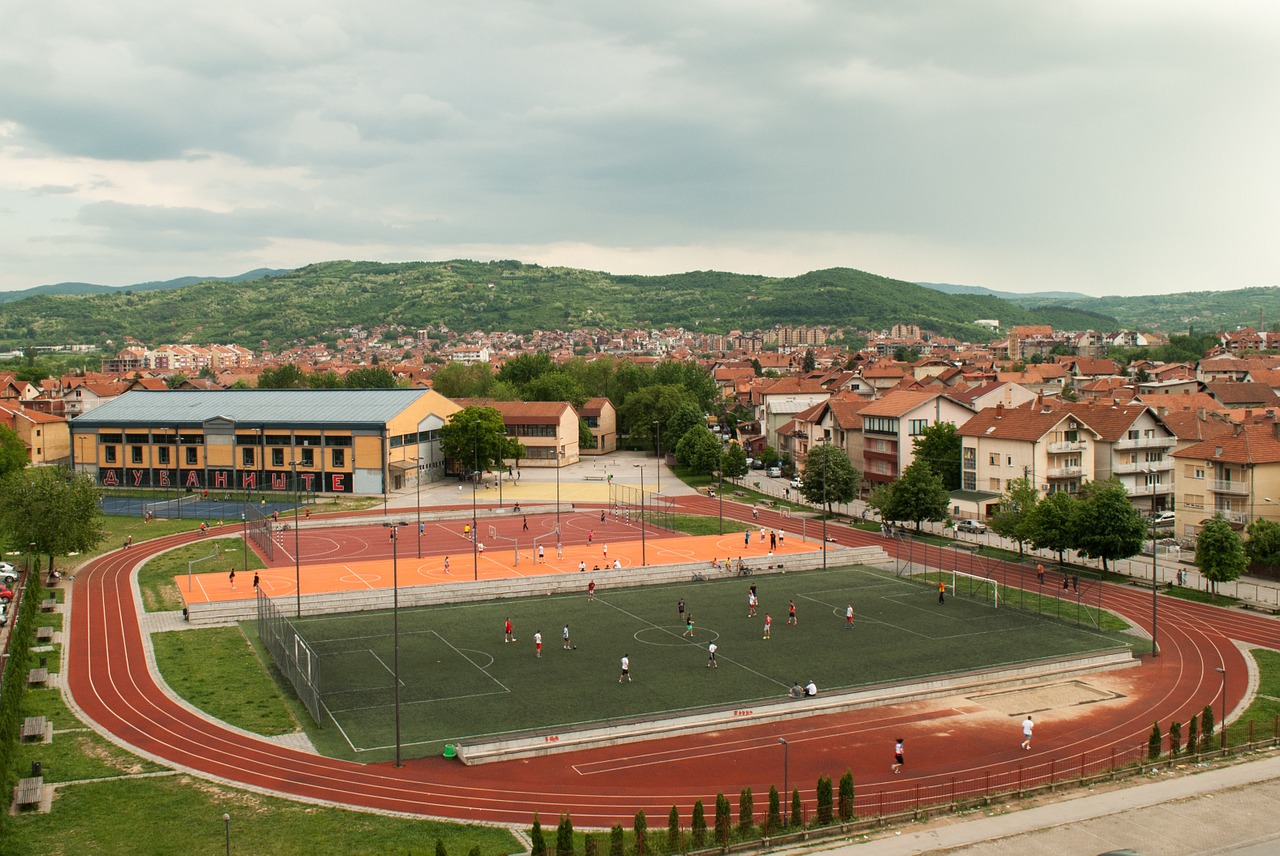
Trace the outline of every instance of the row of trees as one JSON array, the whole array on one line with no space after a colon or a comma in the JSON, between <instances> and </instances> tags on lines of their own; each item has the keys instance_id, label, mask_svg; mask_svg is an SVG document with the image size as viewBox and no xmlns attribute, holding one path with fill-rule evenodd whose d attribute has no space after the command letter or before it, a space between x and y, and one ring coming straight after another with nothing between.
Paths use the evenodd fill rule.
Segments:
<instances>
[{"instance_id":1,"label":"row of trees","mask_svg":"<svg viewBox=\"0 0 1280 856\"><path fill-rule=\"evenodd\" d=\"M714 826L709 829L702 799L693 806L686 842L678 808L673 805L668 814L665 837L651 836L645 812L641 811L634 816L632 853L636 856L651 854L675 854L717 843L725 846L733 839L747 840L758 834L770 835L789 829L799 829L805 825L799 788L791 793L789 813L784 817L781 806L781 796L776 787L770 787L768 807L762 824L756 821L753 790L748 786L739 793L737 822L733 822L731 801L722 793L717 795L715 802ZM847 771L840 780L838 794L834 791L830 777L820 777L817 783L815 812L811 827L855 820L855 786L851 771ZM567 814L560 817L556 832L554 856L574 856L573 829L571 817ZM531 844L530 856L548 856L548 843L536 813L530 834ZM626 830L618 823L608 833L608 856L624 856ZM585 856L602 856L602 836L586 835Z\"/></svg>"},{"instance_id":2,"label":"row of trees","mask_svg":"<svg viewBox=\"0 0 1280 856\"><path fill-rule=\"evenodd\" d=\"M1188 731L1186 743L1182 743L1182 724L1175 720L1169 724L1169 752L1172 759L1184 755L1192 755L1214 749L1215 714L1211 704L1206 704L1199 717L1193 713L1188 723ZM1163 752L1163 736L1158 720L1154 724L1148 740L1148 758L1153 761L1159 759Z\"/></svg>"}]
</instances>

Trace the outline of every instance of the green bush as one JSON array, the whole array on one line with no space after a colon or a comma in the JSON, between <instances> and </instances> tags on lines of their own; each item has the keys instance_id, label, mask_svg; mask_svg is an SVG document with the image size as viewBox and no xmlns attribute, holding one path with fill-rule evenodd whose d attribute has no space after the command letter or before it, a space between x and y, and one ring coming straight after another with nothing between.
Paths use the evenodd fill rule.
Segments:
<instances>
[{"instance_id":1,"label":"green bush","mask_svg":"<svg viewBox=\"0 0 1280 856\"><path fill-rule=\"evenodd\" d=\"M1192 755L1196 754L1199 748L1198 743L1198 717L1194 713L1190 718L1188 725L1188 737L1186 747L1187 754Z\"/></svg>"},{"instance_id":2,"label":"green bush","mask_svg":"<svg viewBox=\"0 0 1280 856\"><path fill-rule=\"evenodd\" d=\"M771 786L769 792L768 811L765 828L767 833L771 834L782 828L782 824L780 796L776 786Z\"/></svg>"},{"instance_id":3,"label":"green bush","mask_svg":"<svg viewBox=\"0 0 1280 856\"><path fill-rule=\"evenodd\" d=\"M744 837L749 836L754 828L754 802L752 790L749 786L740 790L739 803L739 814L738 827L740 835Z\"/></svg>"},{"instance_id":4,"label":"green bush","mask_svg":"<svg viewBox=\"0 0 1280 856\"><path fill-rule=\"evenodd\" d=\"M1158 722L1155 722L1148 741L1148 759L1152 761L1158 760L1161 756L1162 752L1163 737Z\"/></svg>"},{"instance_id":5,"label":"green bush","mask_svg":"<svg viewBox=\"0 0 1280 856\"><path fill-rule=\"evenodd\" d=\"M635 856L646 856L647 852L647 821L643 810L636 812L634 820L634 852Z\"/></svg>"},{"instance_id":6,"label":"green bush","mask_svg":"<svg viewBox=\"0 0 1280 856\"><path fill-rule=\"evenodd\" d=\"M691 830L694 848L700 848L704 846L706 842L706 835L707 827L705 817L705 811L703 803L700 798L694 805L692 813L691 826Z\"/></svg>"},{"instance_id":7,"label":"green bush","mask_svg":"<svg viewBox=\"0 0 1280 856\"><path fill-rule=\"evenodd\" d=\"M530 856L546 856L547 852L546 844L540 823L539 816L535 813L530 834L531 845L530 852Z\"/></svg>"},{"instance_id":8,"label":"green bush","mask_svg":"<svg viewBox=\"0 0 1280 856\"><path fill-rule=\"evenodd\" d=\"M829 777L824 776L819 778L816 790L816 824L821 825L830 825L833 820L833 792L832 783Z\"/></svg>"},{"instance_id":9,"label":"green bush","mask_svg":"<svg viewBox=\"0 0 1280 856\"><path fill-rule=\"evenodd\" d=\"M730 814L731 810L730 804L727 798L723 793L718 793L716 799L715 824L715 831L717 842L721 844L727 844L729 840L731 820Z\"/></svg>"},{"instance_id":10,"label":"green bush","mask_svg":"<svg viewBox=\"0 0 1280 856\"><path fill-rule=\"evenodd\" d=\"M1170 724L1169 731L1169 739L1171 756L1175 758L1179 756L1181 752L1181 724L1175 720Z\"/></svg>"},{"instance_id":11,"label":"green bush","mask_svg":"<svg viewBox=\"0 0 1280 856\"><path fill-rule=\"evenodd\" d=\"M855 785L851 770L846 770L839 783L839 794L838 811L841 822L847 823L855 818Z\"/></svg>"},{"instance_id":12,"label":"green bush","mask_svg":"<svg viewBox=\"0 0 1280 856\"><path fill-rule=\"evenodd\" d=\"M556 856L573 856L574 851L573 832L572 820L568 814L564 814L560 818L557 829L556 844Z\"/></svg>"}]
</instances>

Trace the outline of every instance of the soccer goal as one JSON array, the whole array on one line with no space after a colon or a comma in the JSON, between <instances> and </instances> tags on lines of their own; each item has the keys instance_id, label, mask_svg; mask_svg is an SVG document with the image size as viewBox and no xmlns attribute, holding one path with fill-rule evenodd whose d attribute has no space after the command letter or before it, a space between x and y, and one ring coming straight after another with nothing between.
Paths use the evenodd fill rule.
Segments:
<instances>
[{"instance_id":1,"label":"soccer goal","mask_svg":"<svg viewBox=\"0 0 1280 856\"><path fill-rule=\"evenodd\" d=\"M994 608L998 608L1003 598L999 583L992 579L953 569L951 573L951 592L953 596L964 596L977 600L990 602Z\"/></svg>"},{"instance_id":2,"label":"soccer goal","mask_svg":"<svg viewBox=\"0 0 1280 856\"><path fill-rule=\"evenodd\" d=\"M509 542L512 546L514 557L513 565L519 565L520 557L518 543L518 538L510 537L500 536L495 526L490 525L488 528L490 541L496 544L498 541Z\"/></svg>"}]
</instances>

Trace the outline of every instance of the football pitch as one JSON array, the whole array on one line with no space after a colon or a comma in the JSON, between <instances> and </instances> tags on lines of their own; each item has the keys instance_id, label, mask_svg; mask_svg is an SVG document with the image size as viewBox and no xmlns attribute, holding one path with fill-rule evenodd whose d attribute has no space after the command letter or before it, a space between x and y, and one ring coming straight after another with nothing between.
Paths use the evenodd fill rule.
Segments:
<instances>
[{"instance_id":1,"label":"football pitch","mask_svg":"<svg viewBox=\"0 0 1280 856\"><path fill-rule=\"evenodd\" d=\"M652 719L697 709L738 706L783 697L795 681L817 683L820 693L1126 646L1138 641L1128 634L1091 630L1009 607L994 608L990 598L949 597L939 605L935 585L861 567L827 570L613 590L597 589L594 602L583 592L567 595L403 609L399 613L400 718L403 753L409 757L440 753L444 745L519 732L566 729L620 719ZM395 744L392 614L382 611L306 618L293 623L318 654L323 700L331 718L321 729L310 723L310 737L323 753L370 762L389 759ZM677 609L682 598L695 623L691 639ZM754 583L760 598L756 617L748 617L749 587ZM619 684L620 659L629 656L632 682ZM718 668L707 667L709 642L717 644ZM505 619L512 621L515 642L504 642ZM788 606L794 599L798 624L788 627ZM763 639L766 614L773 616L771 639ZM535 655L534 633L542 635L541 658ZM856 615L851 629L844 618L850 604ZM569 626L571 648L563 647L564 626Z\"/></svg>"}]
</instances>

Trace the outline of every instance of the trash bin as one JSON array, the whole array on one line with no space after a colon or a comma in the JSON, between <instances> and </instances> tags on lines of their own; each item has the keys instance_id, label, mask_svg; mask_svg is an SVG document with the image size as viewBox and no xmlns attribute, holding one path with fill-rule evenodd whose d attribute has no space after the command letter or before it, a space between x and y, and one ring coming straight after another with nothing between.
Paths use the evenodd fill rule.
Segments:
<instances>
[{"instance_id":1,"label":"trash bin","mask_svg":"<svg viewBox=\"0 0 1280 856\"><path fill-rule=\"evenodd\" d=\"M32 761L31 776L34 777L42 777L42 762L38 761Z\"/></svg>"},{"instance_id":2,"label":"trash bin","mask_svg":"<svg viewBox=\"0 0 1280 856\"><path fill-rule=\"evenodd\" d=\"M443 751L443 757L446 758L451 759L456 757L456 749L454 744L446 744Z\"/></svg>"}]
</instances>

